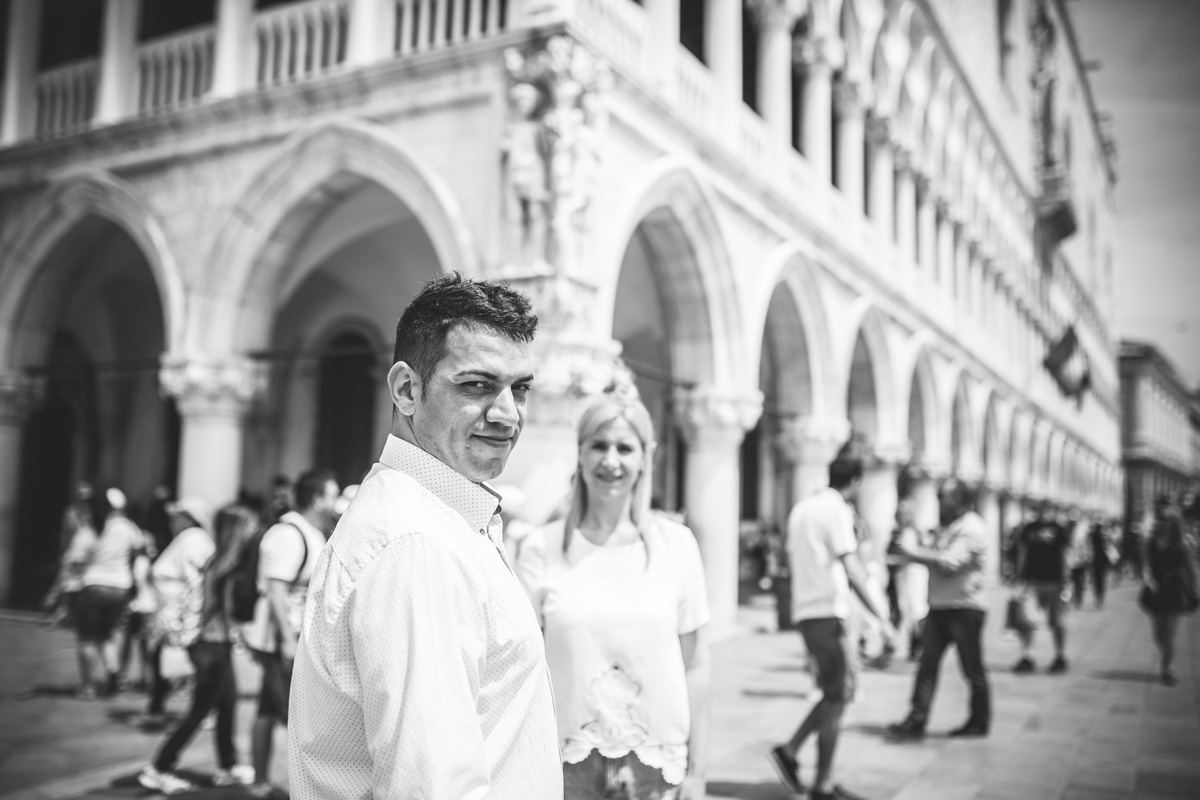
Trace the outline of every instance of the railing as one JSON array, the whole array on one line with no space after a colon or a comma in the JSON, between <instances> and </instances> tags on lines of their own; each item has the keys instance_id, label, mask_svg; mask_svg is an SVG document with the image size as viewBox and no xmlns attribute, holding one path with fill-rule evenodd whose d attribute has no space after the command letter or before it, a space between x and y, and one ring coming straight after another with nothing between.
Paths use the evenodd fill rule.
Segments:
<instances>
[{"instance_id":1,"label":"railing","mask_svg":"<svg viewBox=\"0 0 1200 800\"><path fill-rule=\"evenodd\" d=\"M41 73L35 79L36 112L35 131L37 136L62 135L86 129L95 113L99 70L99 60L87 60L52 69Z\"/></svg>"},{"instance_id":2,"label":"railing","mask_svg":"<svg viewBox=\"0 0 1200 800\"><path fill-rule=\"evenodd\" d=\"M714 91L714 82L710 71L686 47L678 46L676 50L675 65L675 102L680 115L697 130L709 130L713 119Z\"/></svg>"},{"instance_id":3,"label":"railing","mask_svg":"<svg viewBox=\"0 0 1200 800\"><path fill-rule=\"evenodd\" d=\"M769 161L770 151L770 141L769 132L763 119L749 107L740 103L737 112L737 154L741 162L750 174L759 179L768 179L771 172Z\"/></svg>"},{"instance_id":4,"label":"railing","mask_svg":"<svg viewBox=\"0 0 1200 800\"><path fill-rule=\"evenodd\" d=\"M283 5L258 14L256 20L257 60L257 86L268 86L293 82L328 72L344 62L346 58L349 17L348 0L309 0L305 2Z\"/></svg>"},{"instance_id":5,"label":"railing","mask_svg":"<svg viewBox=\"0 0 1200 800\"><path fill-rule=\"evenodd\" d=\"M615 65L635 75L641 75L644 70L644 52L647 40L647 17L643 8L630 0L577 0L576 10L577 20L596 40L601 50Z\"/></svg>"},{"instance_id":6,"label":"railing","mask_svg":"<svg viewBox=\"0 0 1200 800\"><path fill-rule=\"evenodd\" d=\"M198 101L211 89L215 48L215 28L207 28L162 39L140 46L138 54L138 111L144 113L173 110Z\"/></svg>"},{"instance_id":7,"label":"railing","mask_svg":"<svg viewBox=\"0 0 1200 800\"><path fill-rule=\"evenodd\" d=\"M503 31L507 26L508 0L395 0L396 19L394 52L402 56L434 50L446 46L488 37Z\"/></svg>"}]
</instances>

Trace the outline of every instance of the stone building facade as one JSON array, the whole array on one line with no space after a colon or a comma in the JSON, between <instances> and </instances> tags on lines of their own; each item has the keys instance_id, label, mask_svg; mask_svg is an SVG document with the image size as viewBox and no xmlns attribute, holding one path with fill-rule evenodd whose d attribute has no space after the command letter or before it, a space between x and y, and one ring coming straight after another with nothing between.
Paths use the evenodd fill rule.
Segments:
<instances>
[{"instance_id":1,"label":"stone building facade","mask_svg":"<svg viewBox=\"0 0 1200 800\"><path fill-rule=\"evenodd\" d=\"M1119 363L1123 420L1122 443L1125 474L1125 518L1147 530L1153 515L1155 499L1161 495L1169 495L1179 499L1187 492L1200 488L1200 464L1196 444L1200 431L1200 410L1197 406L1196 396L1182 380L1173 366L1155 346L1143 342L1121 341Z\"/></svg>"},{"instance_id":2,"label":"stone building facade","mask_svg":"<svg viewBox=\"0 0 1200 800\"><path fill-rule=\"evenodd\" d=\"M902 471L932 525L937 479L953 474L976 483L995 549L1030 498L1049 498L1099 514L1119 514L1121 475L1112 286L1113 159L1064 3L1052 0L374 0L94 2L94 27L74 23L85 0L9 0L0 168L0 594L23 603L52 555L57 515L73 478L87 477L143 498L159 482L219 502L320 461L352 480L376 455L390 417L383 381L395 317L424 280L449 269L509 281L531 293L543 318L531 419L503 480L526 487L536 514L557 504L574 467L572 415L580 400L631 370L660 433L656 494L663 507L684 510L701 543L718 626L730 622L736 606L740 521L779 522L795 500L824 482L829 460L852 435L870 456L860 511L879 540L890 530ZM1069 329L1087 377L1066 394L1041 361Z\"/></svg>"}]
</instances>

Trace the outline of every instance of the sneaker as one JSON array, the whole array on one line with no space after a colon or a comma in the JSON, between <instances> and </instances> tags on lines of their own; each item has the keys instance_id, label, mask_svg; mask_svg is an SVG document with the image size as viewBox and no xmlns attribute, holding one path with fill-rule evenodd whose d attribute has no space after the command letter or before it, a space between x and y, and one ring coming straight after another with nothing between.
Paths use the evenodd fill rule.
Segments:
<instances>
[{"instance_id":1,"label":"sneaker","mask_svg":"<svg viewBox=\"0 0 1200 800\"><path fill-rule=\"evenodd\" d=\"M256 772L252 765L238 764L227 770L219 769L212 778L212 784L219 787L238 786L250 786L255 783Z\"/></svg>"},{"instance_id":2,"label":"sneaker","mask_svg":"<svg viewBox=\"0 0 1200 800\"><path fill-rule=\"evenodd\" d=\"M138 775L138 783L144 787L165 795L172 795L190 791L193 787L191 783L169 771L160 771L152 765L147 765Z\"/></svg>"},{"instance_id":3,"label":"sneaker","mask_svg":"<svg viewBox=\"0 0 1200 800\"><path fill-rule=\"evenodd\" d=\"M968 721L966 724L949 732L947 736L961 738L979 738L988 736L989 728L987 725Z\"/></svg>"},{"instance_id":4,"label":"sneaker","mask_svg":"<svg viewBox=\"0 0 1200 800\"><path fill-rule=\"evenodd\" d=\"M1059 655L1055 659L1050 666L1048 670L1049 674L1060 674L1065 673L1068 669L1068 664L1066 660L1063 656Z\"/></svg>"},{"instance_id":5,"label":"sneaker","mask_svg":"<svg viewBox=\"0 0 1200 800\"><path fill-rule=\"evenodd\" d=\"M790 791L796 794L801 794L805 792L805 788L802 783L799 776L799 764L793 755L783 746L779 745L771 749L768 753L768 758L775 770L782 784Z\"/></svg>"},{"instance_id":6,"label":"sneaker","mask_svg":"<svg viewBox=\"0 0 1200 800\"><path fill-rule=\"evenodd\" d=\"M830 791L826 792L821 792L814 790L810 795L810 800L866 800L866 798L851 792L840 785L834 785Z\"/></svg>"},{"instance_id":7,"label":"sneaker","mask_svg":"<svg viewBox=\"0 0 1200 800\"><path fill-rule=\"evenodd\" d=\"M896 739L907 740L918 740L924 738L925 734L925 724L910 716L901 722L890 725L886 729L889 736Z\"/></svg>"},{"instance_id":8,"label":"sneaker","mask_svg":"<svg viewBox=\"0 0 1200 800\"><path fill-rule=\"evenodd\" d=\"M1032 659L1027 656L1023 656L1013 668L1013 673L1022 674L1031 673L1035 671L1035 665Z\"/></svg>"},{"instance_id":9,"label":"sneaker","mask_svg":"<svg viewBox=\"0 0 1200 800\"><path fill-rule=\"evenodd\" d=\"M248 792L252 797L261 799L272 797L275 791L275 787L270 783L265 781L251 783L248 787Z\"/></svg>"}]
</instances>

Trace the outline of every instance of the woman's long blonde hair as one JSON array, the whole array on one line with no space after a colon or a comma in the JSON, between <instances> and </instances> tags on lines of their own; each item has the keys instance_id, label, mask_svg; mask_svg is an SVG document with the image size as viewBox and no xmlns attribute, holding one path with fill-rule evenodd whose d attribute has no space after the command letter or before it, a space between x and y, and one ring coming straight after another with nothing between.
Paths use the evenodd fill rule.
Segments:
<instances>
[{"instance_id":1,"label":"woman's long blonde hair","mask_svg":"<svg viewBox=\"0 0 1200 800\"><path fill-rule=\"evenodd\" d=\"M649 554L655 516L650 508L653 489L653 466L656 444L652 419L647 409L636 396L606 392L591 402L580 417L577 427L577 452L581 454L584 443L605 425L618 419L623 419L632 427L643 448L643 460L640 473L633 486L630 507L631 519L640 532ZM581 462L577 455L577 466L572 481L570 497L564 521L563 554L567 553L572 535L581 523L586 513L588 500Z\"/></svg>"},{"instance_id":2,"label":"woman's long blonde hair","mask_svg":"<svg viewBox=\"0 0 1200 800\"><path fill-rule=\"evenodd\" d=\"M238 567L248 548L255 543L255 535L260 529L259 515L246 506L236 503L221 508L216 515L213 527L213 535L215 543L215 552L203 569L204 575L204 620L228 612L231 606L226 578Z\"/></svg>"}]
</instances>

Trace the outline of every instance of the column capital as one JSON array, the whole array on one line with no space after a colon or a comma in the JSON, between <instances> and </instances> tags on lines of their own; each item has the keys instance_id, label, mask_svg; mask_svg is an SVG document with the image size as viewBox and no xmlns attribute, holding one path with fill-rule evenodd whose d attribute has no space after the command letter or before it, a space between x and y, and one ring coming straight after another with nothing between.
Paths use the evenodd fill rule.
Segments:
<instances>
[{"instance_id":1,"label":"column capital","mask_svg":"<svg viewBox=\"0 0 1200 800\"><path fill-rule=\"evenodd\" d=\"M938 481L947 477L951 471L950 462L946 459L926 454L914 459L908 463L905 468L906 475L915 480L931 480Z\"/></svg>"},{"instance_id":2,"label":"column capital","mask_svg":"<svg viewBox=\"0 0 1200 800\"><path fill-rule=\"evenodd\" d=\"M909 174L914 180L918 176L917 165L915 154L912 149L908 147L900 141L893 140L892 144L893 148L893 163L898 173Z\"/></svg>"},{"instance_id":3,"label":"column capital","mask_svg":"<svg viewBox=\"0 0 1200 800\"><path fill-rule=\"evenodd\" d=\"M908 441L902 442L877 442L870 445L864 454L863 463L864 469L882 469L889 468L898 469L910 461L912 453L912 449Z\"/></svg>"},{"instance_id":4,"label":"column capital","mask_svg":"<svg viewBox=\"0 0 1200 800\"><path fill-rule=\"evenodd\" d=\"M246 413L253 402L264 393L267 383L266 365L240 355L211 356L206 354L168 354L161 358L159 377L162 393L175 399L183 416L240 416Z\"/></svg>"},{"instance_id":5,"label":"column capital","mask_svg":"<svg viewBox=\"0 0 1200 800\"><path fill-rule=\"evenodd\" d=\"M606 391L637 395L633 374L619 358L620 345L616 342L606 344L574 341L560 337L535 340L534 351L535 375L534 389L529 406L529 421L534 424L573 426L577 420L581 407L594 397Z\"/></svg>"},{"instance_id":6,"label":"column capital","mask_svg":"<svg viewBox=\"0 0 1200 800\"><path fill-rule=\"evenodd\" d=\"M731 439L740 442L745 433L756 424L762 412L762 393L738 394L724 393L709 386L698 386L693 388L677 388L673 396L673 403L676 416L686 439L690 443L715 437Z\"/></svg>"},{"instance_id":7,"label":"column capital","mask_svg":"<svg viewBox=\"0 0 1200 800\"><path fill-rule=\"evenodd\" d=\"M836 39L826 36L810 36L802 38L793 39L792 58L794 66L809 71L823 71L827 73L840 68L844 62L845 56L844 47Z\"/></svg>"},{"instance_id":8,"label":"column capital","mask_svg":"<svg viewBox=\"0 0 1200 800\"><path fill-rule=\"evenodd\" d=\"M895 125L890 117L873 114L868 119L866 128L868 139L874 146L889 146L894 143L895 135Z\"/></svg>"},{"instance_id":9,"label":"column capital","mask_svg":"<svg viewBox=\"0 0 1200 800\"><path fill-rule=\"evenodd\" d=\"M755 15L761 28L765 30L783 30L788 33L803 14L806 4L805 0L751 0L748 4Z\"/></svg>"},{"instance_id":10,"label":"column capital","mask_svg":"<svg viewBox=\"0 0 1200 800\"><path fill-rule=\"evenodd\" d=\"M837 81L834 87L834 105L838 116L842 118L863 115L872 100L872 89L870 84L866 81L841 79Z\"/></svg>"},{"instance_id":11,"label":"column capital","mask_svg":"<svg viewBox=\"0 0 1200 800\"><path fill-rule=\"evenodd\" d=\"M0 374L0 426L19 427L25 423L41 401L45 390L45 383L41 379L19 374Z\"/></svg>"},{"instance_id":12,"label":"column capital","mask_svg":"<svg viewBox=\"0 0 1200 800\"><path fill-rule=\"evenodd\" d=\"M797 464L803 461L832 461L839 449L849 437L852 426L847 418L832 418L802 417L785 421L776 437L775 443L783 460L790 464Z\"/></svg>"}]
</instances>

